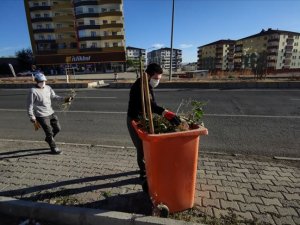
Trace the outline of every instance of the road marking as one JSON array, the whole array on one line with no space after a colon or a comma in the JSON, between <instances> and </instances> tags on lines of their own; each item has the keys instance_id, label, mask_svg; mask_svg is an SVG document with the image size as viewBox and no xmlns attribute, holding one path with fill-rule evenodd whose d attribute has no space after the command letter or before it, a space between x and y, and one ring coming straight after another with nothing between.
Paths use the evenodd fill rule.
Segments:
<instances>
[{"instance_id":1,"label":"road marking","mask_svg":"<svg viewBox=\"0 0 300 225\"><path fill-rule=\"evenodd\" d=\"M291 99L289 100L296 101L300 101L300 99Z\"/></svg>"},{"instance_id":2,"label":"road marking","mask_svg":"<svg viewBox=\"0 0 300 225\"><path fill-rule=\"evenodd\" d=\"M228 114L204 114L204 116L211 117L241 117L260 118L277 118L296 119L300 119L300 116L279 116L273 115L275 116L269 115L254 115ZM87 111L75 110L63 111L57 110L54 112L65 113L78 113L97 114L125 114L128 112L106 111ZM28 110L20 109L0 109L0 111L13 112L25 112Z\"/></svg>"},{"instance_id":3,"label":"road marking","mask_svg":"<svg viewBox=\"0 0 300 225\"><path fill-rule=\"evenodd\" d=\"M231 114L204 114L204 116L213 117L243 117L260 118L281 118L296 119L300 119L300 116L280 116L264 115L243 115L239 114L241 115Z\"/></svg>"},{"instance_id":4,"label":"road marking","mask_svg":"<svg viewBox=\"0 0 300 225\"><path fill-rule=\"evenodd\" d=\"M99 99L97 98L102 99L115 99L118 97L75 97L75 99Z\"/></svg>"}]
</instances>

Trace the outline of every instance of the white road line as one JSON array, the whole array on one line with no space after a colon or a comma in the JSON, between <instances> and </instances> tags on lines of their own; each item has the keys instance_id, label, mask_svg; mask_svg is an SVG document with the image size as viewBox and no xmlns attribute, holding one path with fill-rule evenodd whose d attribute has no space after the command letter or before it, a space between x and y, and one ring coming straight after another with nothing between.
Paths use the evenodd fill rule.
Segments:
<instances>
[{"instance_id":1,"label":"white road line","mask_svg":"<svg viewBox=\"0 0 300 225\"><path fill-rule=\"evenodd\" d=\"M243 117L260 118L281 118L296 119L300 119L300 116L280 116L264 115L243 115L239 114L241 115L231 114L204 114L204 116L213 117Z\"/></svg>"},{"instance_id":2,"label":"white road line","mask_svg":"<svg viewBox=\"0 0 300 225\"><path fill-rule=\"evenodd\" d=\"M296 119L300 119L300 116L284 116L260 115L254 115L228 114L204 114L204 116L211 117L241 117L260 118L277 118ZM103 111L82 111L78 110L62 111L56 110L56 112L65 113L78 113L97 114L125 114L128 112L121 112L113 111L115 112ZM22 109L0 109L0 111L7 112L26 112L26 110Z\"/></svg>"},{"instance_id":3,"label":"white road line","mask_svg":"<svg viewBox=\"0 0 300 225\"><path fill-rule=\"evenodd\" d=\"M118 97L75 97L75 99L99 99L97 98L102 99L115 99Z\"/></svg>"}]
</instances>

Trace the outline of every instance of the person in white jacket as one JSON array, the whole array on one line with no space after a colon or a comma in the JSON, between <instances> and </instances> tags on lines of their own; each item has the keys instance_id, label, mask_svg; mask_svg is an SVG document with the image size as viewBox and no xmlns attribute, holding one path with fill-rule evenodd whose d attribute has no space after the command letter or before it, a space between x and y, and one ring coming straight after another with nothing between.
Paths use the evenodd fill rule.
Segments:
<instances>
[{"instance_id":1,"label":"person in white jacket","mask_svg":"<svg viewBox=\"0 0 300 225\"><path fill-rule=\"evenodd\" d=\"M63 98L63 97L56 95L52 88L46 84L47 79L43 73L39 72L35 74L36 85L31 88L27 99L27 111L31 122L35 124L36 127L40 125L43 129L46 135L45 140L49 145L52 153L55 154L61 154L62 152L56 145L54 138L59 132L61 128L58 118L53 109L51 105L51 99L56 99L63 100L66 102L70 102L72 99L72 97Z\"/></svg>"}]
</instances>

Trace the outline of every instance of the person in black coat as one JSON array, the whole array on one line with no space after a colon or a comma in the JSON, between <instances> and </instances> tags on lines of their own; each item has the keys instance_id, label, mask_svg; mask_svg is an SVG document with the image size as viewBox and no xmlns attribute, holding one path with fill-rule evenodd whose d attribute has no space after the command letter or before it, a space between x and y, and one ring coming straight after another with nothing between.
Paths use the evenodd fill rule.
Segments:
<instances>
[{"instance_id":1,"label":"person in black coat","mask_svg":"<svg viewBox=\"0 0 300 225\"><path fill-rule=\"evenodd\" d=\"M138 78L132 86L130 92L128 107L127 116L127 124L128 130L132 140L137 152L137 161L140 171L140 178L144 179L146 174L145 169L144 157L142 141L139 137L132 125L132 120L137 120L142 117L143 110L142 107L141 84L141 78ZM158 86L160 80L162 76L163 71L159 64L152 63L147 66L146 72L148 79L150 95L150 100L152 112L157 114L162 115L167 119L173 124L177 126L181 123L180 119L176 115L176 114L160 106L156 103L154 94L153 89Z\"/></svg>"}]
</instances>

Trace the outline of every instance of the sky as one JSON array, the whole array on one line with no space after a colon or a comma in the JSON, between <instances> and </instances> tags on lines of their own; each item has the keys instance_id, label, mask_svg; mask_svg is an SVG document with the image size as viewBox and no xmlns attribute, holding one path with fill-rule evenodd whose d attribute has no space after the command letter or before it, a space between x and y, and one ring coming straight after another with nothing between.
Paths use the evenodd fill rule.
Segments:
<instances>
[{"instance_id":1,"label":"sky","mask_svg":"<svg viewBox=\"0 0 300 225\"><path fill-rule=\"evenodd\" d=\"M197 51L198 47L221 39L231 39L235 40L258 33L263 29L269 28L289 31L300 32L300 0L175 0L174 14L173 47L182 50L183 63L193 62L197 62ZM125 37L126 46L142 48L148 51L163 47L171 47L172 2L172 0L123 0L124 5ZM1 27L0 44L0 56L14 56L16 51L26 48L31 48L23 0L1 0L0 7L0 23Z\"/></svg>"}]
</instances>

